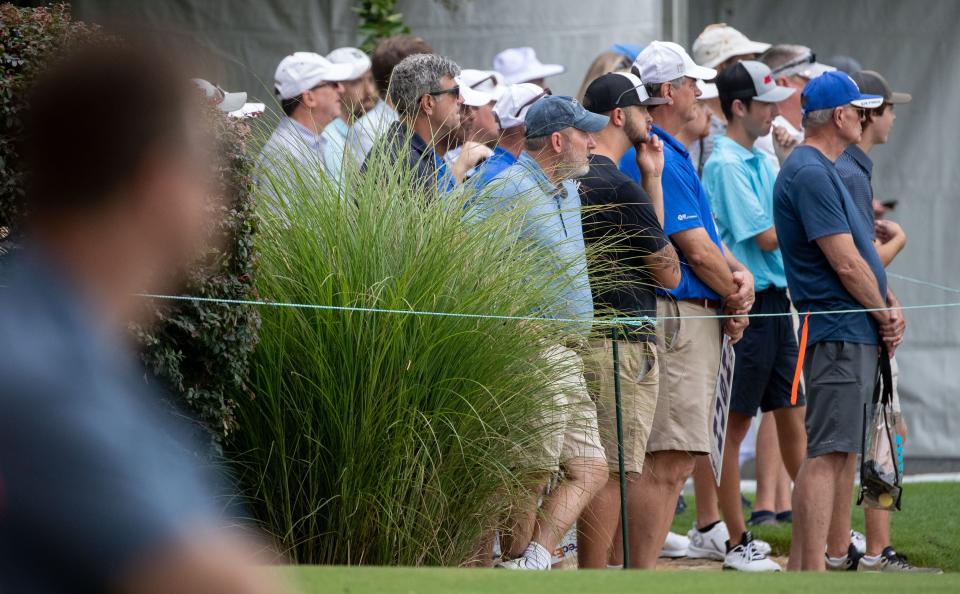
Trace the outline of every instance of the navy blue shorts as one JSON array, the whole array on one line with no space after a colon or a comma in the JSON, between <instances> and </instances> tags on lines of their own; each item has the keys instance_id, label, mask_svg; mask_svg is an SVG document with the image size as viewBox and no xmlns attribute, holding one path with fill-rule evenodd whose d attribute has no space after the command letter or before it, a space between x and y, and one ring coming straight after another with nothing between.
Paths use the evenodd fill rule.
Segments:
<instances>
[{"instance_id":1,"label":"navy blue shorts","mask_svg":"<svg viewBox=\"0 0 960 594\"><path fill-rule=\"evenodd\" d=\"M742 339L734 347L736 355L730 409L745 416L754 417L758 409L765 412L791 407L790 398L798 357L798 345L792 316L752 317ZM789 313L792 308L785 289L770 288L757 293L751 313ZM804 405L805 401L802 389L799 389L796 406Z\"/></svg>"}]
</instances>

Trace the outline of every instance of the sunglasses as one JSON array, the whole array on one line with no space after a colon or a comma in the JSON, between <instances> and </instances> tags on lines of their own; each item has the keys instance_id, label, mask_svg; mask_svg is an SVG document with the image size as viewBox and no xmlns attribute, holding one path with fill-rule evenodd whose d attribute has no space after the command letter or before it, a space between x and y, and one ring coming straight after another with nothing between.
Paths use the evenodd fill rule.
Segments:
<instances>
[{"instance_id":1,"label":"sunglasses","mask_svg":"<svg viewBox=\"0 0 960 594\"><path fill-rule=\"evenodd\" d=\"M441 96L447 94L456 95L460 95L460 89L459 85L446 89L431 91L427 92L426 95L435 96Z\"/></svg>"},{"instance_id":2,"label":"sunglasses","mask_svg":"<svg viewBox=\"0 0 960 594\"><path fill-rule=\"evenodd\" d=\"M468 86L472 89L476 89L483 84L489 81L496 85L496 76L492 74Z\"/></svg>"},{"instance_id":3,"label":"sunglasses","mask_svg":"<svg viewBox=\"0 0 960 594\"><path fill-rule=\"evenodd\" d=\"M816 56L814 52L810 52L795 59L782 64L771 70L771 74L775 74L783 72L800 65L816 63Z\"/></svg>"},{"instance_id":4,"label":"sunglasses","mask_svg":"<svg viewBox=\"0 0 960 594\"><path fill-rule=\"evenodd\" d=\"M552 92L550 88L545 88L542 92L531 99L516 109L515 113L513 115L518 118L520 117L520 113L526 108L530 106L538 100L546 96L552 95Z\"/></svg>"}]
</instances>

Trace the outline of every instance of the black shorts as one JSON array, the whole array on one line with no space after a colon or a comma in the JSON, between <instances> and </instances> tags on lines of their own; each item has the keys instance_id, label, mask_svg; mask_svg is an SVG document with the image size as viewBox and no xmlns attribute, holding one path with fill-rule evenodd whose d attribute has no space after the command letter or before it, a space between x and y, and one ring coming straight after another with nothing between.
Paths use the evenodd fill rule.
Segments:
<instances>
[{"instance_id":1,"label":"black shorts","mask_svg":"<svg viewBox=\"0 0 960 594\"><path fill-rule=\"evenodd\" d=\"M755 416L758 409L765 412L791 407L790 398L798 357L798 347L793 316L778 316L774 317L752 317L743 337L734 347L736 355L730 406L731 410L749 417ZM791 305L785 290L770 288L757 293L751 314L764 313L790 313ZM803 390L798 388L797 407L805 404Z\"/></svg>"}]
</instances>

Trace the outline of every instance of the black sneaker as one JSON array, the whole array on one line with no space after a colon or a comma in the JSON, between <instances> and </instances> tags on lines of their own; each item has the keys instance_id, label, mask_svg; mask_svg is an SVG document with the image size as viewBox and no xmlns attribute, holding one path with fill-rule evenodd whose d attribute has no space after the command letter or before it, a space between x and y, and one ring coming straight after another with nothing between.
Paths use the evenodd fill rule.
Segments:
<instances>
[{"instance_id":1,"label":"black sneaker","mask_svg":"<svg viewBox=\"0 0 960 594\"><path fill-rule=\"evenodd\" d=\"M829 556L825 556L826 570L831 571L857 571L858 565L863 555L857 549L852 543L848 547L848 554L836 561L832 561Z\"/></svg>"},{"instance_id":2,"label":"black sneaker","mask_svg":"<svg viewBox=\"0 0 960 594\"><path fill-rule=\"evenodd\" d=\"M909 563L905 555L898 554L892 548L888 546L883 551L877 560L872 562L869 559L863 558L859 561L857 571L866 572L901 572L918 573L939 574L943 573L941 569L937 568L923 568L914 566Z\"/></svg>"},{"instance_id":3,"label":"black sneaker","mask_svg":"<svg viewBox=\"0 0 960 594\"><path fill-rule=\"evenodd\" d=\"M768 525L773 526L777 525L777 519L774 511L759 510L757 511L752 511L749 520L745 523L749 526L766 526Z\"/></svg>"},{"instance_id":4,"label":"black sneaker","mask_svg":"<svg viewBox=\"0 0 960 594\"><path fill-rule=\"evenodd\" d=\"M678 499L675 510L675 514L679 515L685 512L687 508L687 504L686 504L684 496L681 494Z\"/></svg>"}]
</instances>

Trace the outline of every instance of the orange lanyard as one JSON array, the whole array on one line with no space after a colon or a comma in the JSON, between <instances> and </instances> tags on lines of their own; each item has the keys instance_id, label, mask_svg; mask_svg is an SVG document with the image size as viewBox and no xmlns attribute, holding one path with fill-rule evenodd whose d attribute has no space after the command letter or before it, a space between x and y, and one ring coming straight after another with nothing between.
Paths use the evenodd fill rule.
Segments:
<instances>
[{"instance_id":1,"label":"orange lanyard","mask_svg":"<svg viewBox=\"0 0 960 594\"><path fill-rule=\"evenodd\" d=\"M802 375L808 336L808 325L810 312L807 312L804 316L801 333L797 363L792 385L791 396L791 406L795 406L797 402L799 386Z\"/></svg>"}]
</instances>

